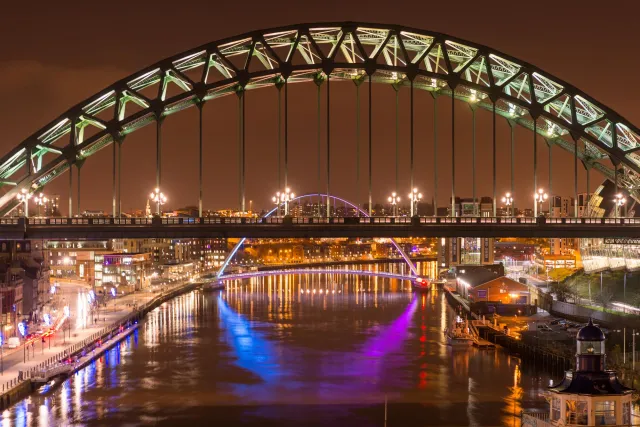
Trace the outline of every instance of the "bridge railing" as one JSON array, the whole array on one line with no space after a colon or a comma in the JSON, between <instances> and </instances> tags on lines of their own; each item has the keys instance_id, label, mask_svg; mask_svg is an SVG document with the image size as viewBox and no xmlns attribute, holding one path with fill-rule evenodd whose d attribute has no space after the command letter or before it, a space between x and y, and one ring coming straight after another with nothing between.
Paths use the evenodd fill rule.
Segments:
<instances>
[{"instance_id":1,"label":"bridge railing","mask_svg":"<svg viewBox=\"0 0 640 427\"><path fill-rule=\"evenodd\" d=\"M249 218L245 217L158 217L150 218L144 217L130 218L96 217L87 218L77 217L72 218L58 217L44 218L40 217L28 218L0 218L0 227L45 227L104 226L129 226L133 227L146 226L196 226L219 225L316 225L331 224L360 225L400 225L404 226L471 225L476 224L489 226L493 224L519 226L559 226L584 225L625 226L636 227L640 226L640 218L581 218L507 217L394 217L387 216L378 217L286 217Z\"/></svg>"}]
</instances>

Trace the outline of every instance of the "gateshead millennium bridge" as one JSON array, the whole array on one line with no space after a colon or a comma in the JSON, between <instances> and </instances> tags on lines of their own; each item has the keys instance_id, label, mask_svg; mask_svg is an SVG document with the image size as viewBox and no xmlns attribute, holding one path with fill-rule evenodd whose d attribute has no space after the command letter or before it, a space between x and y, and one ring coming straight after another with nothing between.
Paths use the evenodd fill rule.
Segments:
<instances>
[{"instance_id":1,"label":"gateshead millennium bridge","mask_svg":"<svg viewBox=\"0 0 640 427\"><path fill-rule=\"evenodd\" d=\"M23 215L28 217L29 196L38 192L55 179L65 174L69 187L68 218L4 218L0 224L8 237L96 237L128 235L133 237L210 235L245 236L347 236L356 235L405 236L506 236L639 237L635 220L606 214L596 218L579 217L577 202L567 218L538 218L538 203L533 203L533 218L501 218L497 216L496 143L496 121L505 119L511 128L510 182L507 186L514 194L515 127L520 126L531 131L530 144L518 141L522 153L530 154L534 172L528 179L538 188L538 143L545 142L549 148L549 163L555 146L570 153L574 196L577 201L579 164L586 170L588 196L590 171L596 170L607 183L636 203L640 186L640 130L622 116L570 84L532 65L491 48L444 34L394 25L347 22L294 25L255 31L202 45L158 62L119 81L74 106L15 146L0 159L0 215L11 215L24 202ZM315 121L319 144L323 133L327 151L321 155L326 159L326 194L333 194L332 187L331 98L332 90L353 91L357 104L355 150L366 149L369 163L361 168L359 155L355 166L357 186L363 169L367 171L368 197L354 201L358 206L367 205L371 216L373 180L372 113L377 103L371 92L374 83L390 85L397 91L409 91L409 188L421 185L415 178L414 102L417 91L428 92L433 100L433 187L429 191L435 215L438 211L439 178L451 179L449 218L417 216L412 202L411 218L331 218L331 198L326 198L326 213L318 213L315 219L275 218L227 220L203 218L203 108L218 98L235 95L238 105L238 210L246 211L245 178L246 129L245 110L252 89L275 88L278 125L278 163L279 186L288 187L292 181L289 172L289 84L306 82L318 86L318 106L322 90L326 100L326 119ZM193 107L199 112L198 168L199 176L198 218L178 219L123 218L121 206L121 180L122 146L129 135L148 125L156 124L156 188L162 188L163 121L166 117ZM456 138L456 108L471 108L473 201L476 201L476 112L484 111L491 116L491 146L482 148L492 153L492 213L486 217L456 218L456 156L462 156ZM75 213L81 213L80 193L81 171L85 160L101 150L112 150L112 210L109 218L74 218L74 174L77 185ZM442 143L451 147L451 163L449 168L436 160ZM451 119L450 140L438 135L439 116ZM360 126L360 93L368 91L366 126ZM360 147L361 131L367 127L368 145ZM549 167L548 186L551 191L553 176ZM445 96L452 100L447 105L439 100ZM334 84L347 81L354 85Z\"/></svg>"}]
</instances>

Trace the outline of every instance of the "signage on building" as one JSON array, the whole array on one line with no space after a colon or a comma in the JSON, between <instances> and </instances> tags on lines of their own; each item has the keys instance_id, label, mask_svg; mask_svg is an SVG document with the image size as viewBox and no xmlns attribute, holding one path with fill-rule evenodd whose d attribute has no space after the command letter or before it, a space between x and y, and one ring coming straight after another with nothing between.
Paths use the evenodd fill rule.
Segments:
<instances>
[{"instance_id":1,"label":"signage on building","mask_svg":"<svg viewBox=\"0 0 640 427\"><path fill-rule=\"evenodd\" d=\"M482 263L487 264L487 263L491 263L491 250L490 239L488 238L482 238Z\"/></svg>"},{"instance_id":2,"label":"signage on building","mask_svg":"<svg viewBox=\"0 0 640 427\"><path fill-rule=\"evenodd\" d=\"M476 204L474 203L462 202L464 203L461 203L462 212L462 216L475 216L476 212L475 213L475 208Z\"/></svg>"},{"instance_id":3,"label":"signage on building","mask_svg":"<svg viewBox=\"0 0 640 427\"><path fill-rule=\"evenodd\" d=\"M451 264L455 265L455 264L459 263L459 238L452 238L451 241Z\"/></svg>"}]
</instances>

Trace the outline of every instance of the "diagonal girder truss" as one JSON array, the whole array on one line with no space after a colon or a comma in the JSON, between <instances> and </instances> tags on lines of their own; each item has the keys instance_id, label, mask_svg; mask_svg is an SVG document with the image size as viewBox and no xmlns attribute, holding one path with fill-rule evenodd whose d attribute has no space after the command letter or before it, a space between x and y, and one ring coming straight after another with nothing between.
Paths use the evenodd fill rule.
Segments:
<instances>
[{"instance_id":1,"label":"diagonal girder truss","mask_svg":"<svg viewBox=\"0 0 640 427\"><path fill-rule=\"evenodd\" d=\"M163 60L116 83L70 109L21 143L0 159L0 215L6 214L17 205L16 195L23 189L37 191L76 163L143 127L164 117L219 97L282 83L310 82L324 75L331 75L332 80L360 80L369 74L373 82L410 86L440 95L451 96L490 111L495 104L497 114L528 129L534 129L547 140L573 153L578 146L577 154L585 166L598 170L608 179L615 180L615 170L601 161L605 158L622 167L617 177L620 185L640 201L640 130L613 110L601 104L578 89L532 65L487 47L443 34L391 25L346 22L338 23L304 24L252 32L207 44Z\"/></svg>"}]
</instances>

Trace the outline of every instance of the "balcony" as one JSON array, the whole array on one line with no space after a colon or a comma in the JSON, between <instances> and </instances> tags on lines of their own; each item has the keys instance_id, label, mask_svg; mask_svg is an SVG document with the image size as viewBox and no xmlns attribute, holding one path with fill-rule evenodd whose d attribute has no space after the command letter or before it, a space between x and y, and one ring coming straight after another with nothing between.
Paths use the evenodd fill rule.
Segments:
<instances>
[{"instance_id":1,"label":"balcony","mask_svg":"<svg viewBox=\"0 0 640 427\"><path fill-rule=\"evenodd\" d=\"M549 412L531 412L527 413L523 413L521 420L521 427L556 427L550 421Z\"/></svg>"}]
</instances>

